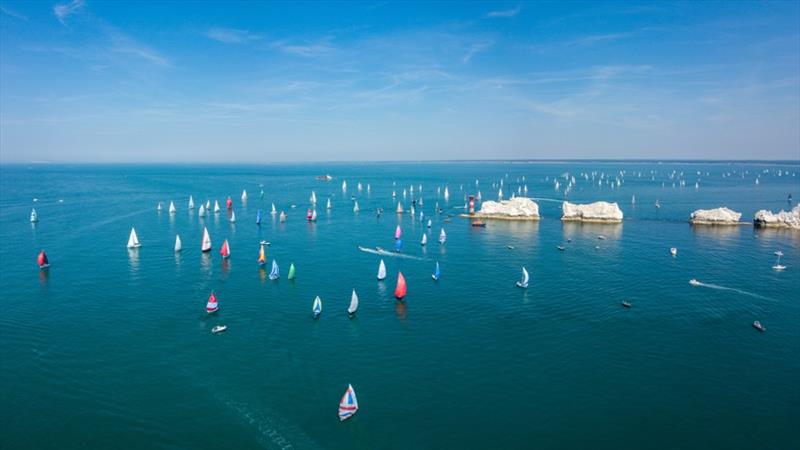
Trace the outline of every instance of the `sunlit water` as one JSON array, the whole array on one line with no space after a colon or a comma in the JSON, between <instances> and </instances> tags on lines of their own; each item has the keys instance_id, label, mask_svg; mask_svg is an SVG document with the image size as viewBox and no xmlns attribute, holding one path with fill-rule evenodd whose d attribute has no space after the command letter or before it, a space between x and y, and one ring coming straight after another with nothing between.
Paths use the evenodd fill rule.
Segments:
<instances>
[{"instance_id":1,"label":"sunlit water","mask_svg":"<svg viewBox=\"0 0 800 450\"><path fill-rule=\"evenodd\" d=\"M0 447L11 449L155 448L438 449L537 448L605 449L684 448L800 448L797 427L800 411L800 232L733 227L691 227L686 221L692 210L727 205L749 221L757 210L787 208L787 195L800 196L800 168L797 164L577 163L486 163L223 166L0 166L0 272L4 309L0 319ZM506 198L524 184L540 203L541 223L491 222L482 230L453 215L462 211L465 194L480 190L484 200L495 199L501 178ZM567 173L577 178L567 197L575 202L618 201L626 216L623 225L562 224L559 220ZM393 211L411 184L433 228ZM335 412L348 382L355 387L361 408L354 418L341 424ZM260 240L270 240L268 259L276 259L284 277L272 282L256 263ZM224 212L202 218L186 209L189 193L197 203L219 199ZM358 246L393 249L396 224L401 223L404 258L359 251ZM407 301L398 304L392 296L398 269L408 280ZM312 189L318 197L318 223L306 223L305 214ZM211 290L217 293L221 310L209 317L203 308ZM354 320L345 313L353 287L362 301ZM208 227L214 247L210 254L200 254L202 227ZM135 226L143 247L131 252L125 247L131 226ZM36 267L35 256L44 247L53 266L44 273ZM532 274L528 290L514 287L524 264ZM311 304L317 294L324 302L322 318L311 320ZM384 258L390 275L384 283L375 280L379 259ZM786 272L772 271L775 250L783 250ZM230 224L223 200L231 195L238 222ZM268 213L271 202L290 216L284 224ZM223 239L229 239L232 257L223 262L218 252ZM296 281L285 279L290 262L298 268ZM183 239L183 252L172 252L176 233ZM31 206L39 211L40 223L28 223ZM441 280L430 279L436 260L441 264ZM436 240L443 225L449 238L443 247ZM217 323L229 325L225 334L210 334ZM335 176L331 183L314 180L325 172ZM750 325L756 319L768 329L761 334ZM174 216L165 211L171 199L179 210ZM265 213L260 227L254 223L258 208ZM425 232L430 233L427 247L418 245ZM352 197L357 199L362 211L354 214ZM437 200L445 212L433 214ZM691 277L704 284L690 287Z\"/></svg>"}]
</instances>

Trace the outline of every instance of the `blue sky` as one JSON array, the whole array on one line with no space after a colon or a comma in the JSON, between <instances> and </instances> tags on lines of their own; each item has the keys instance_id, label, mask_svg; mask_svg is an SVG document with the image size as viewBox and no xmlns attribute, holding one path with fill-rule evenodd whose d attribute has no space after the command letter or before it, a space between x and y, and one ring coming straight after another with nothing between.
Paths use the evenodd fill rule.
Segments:
<instances>
[{"instance_id":1,"label":"blue sky","mask_svg":"<svg viewBox=\"0 0 800 450\"><path fill-rule=\"evenodd\" d=\"M800 2L493 3L323 2L262 3L112 2L76 0L61 2L0 2L0 161L139 162L250 162L337 160L494 159L515 158L800 159Z\"/></svg>"}]
</instances>

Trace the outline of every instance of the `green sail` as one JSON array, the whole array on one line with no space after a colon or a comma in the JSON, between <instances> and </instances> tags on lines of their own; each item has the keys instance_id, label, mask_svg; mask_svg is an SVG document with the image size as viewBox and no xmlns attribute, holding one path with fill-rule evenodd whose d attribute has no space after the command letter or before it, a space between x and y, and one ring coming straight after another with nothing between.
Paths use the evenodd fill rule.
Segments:
<instances>
[{"instance_id":1,"label":"green sail","mask_svg":"<svg viewBox=\"0 0 800 450\"><path fill-rule=\"evenodd\" d=\"M295 267L292 262L292 264L290 266L288 273L288 278L289 280L293 280L295 277Z\"/></svg>"}]
</instances>

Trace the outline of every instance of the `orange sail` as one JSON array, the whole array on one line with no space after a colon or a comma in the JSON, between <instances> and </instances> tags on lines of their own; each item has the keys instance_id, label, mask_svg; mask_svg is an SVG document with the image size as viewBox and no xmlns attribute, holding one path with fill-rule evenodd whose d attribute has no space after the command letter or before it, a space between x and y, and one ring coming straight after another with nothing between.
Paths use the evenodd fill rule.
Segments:
<instances>
[{"instance_id":1,"label":"orange sail","mask_svg":"<svg viewBox=\"0 0 800 450\"><path fill-rule=\"evenodd\" d=\"M262 242L260 249L258 260L258 264L262 266L264 266L266 263L265 247L263 243Z\"/></svg>"},{"instance_id":2,"label":"orange sail","mask_svg":"<svg viewBox=\"0 0 800 450\"><path fill-rule=\"evenodd\" d=\"M394 295L399 300L403 299L407 293L407 289L406 282L403 276L402 272L398 272L397 284Z\"/></svg>"}]
</instances>

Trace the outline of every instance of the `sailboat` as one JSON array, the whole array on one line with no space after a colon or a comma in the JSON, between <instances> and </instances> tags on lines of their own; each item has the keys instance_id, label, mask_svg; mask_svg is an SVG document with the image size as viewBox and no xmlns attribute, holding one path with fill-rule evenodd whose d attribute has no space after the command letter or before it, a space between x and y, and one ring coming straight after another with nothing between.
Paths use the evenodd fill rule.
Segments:
<instances>
[{"instance_id":1,"label":"sailboat","mask_svg":"<svg viewBox=\"0 0 800 450\"><path fill-rule=\"evenodd\" d=\"M322 309L322 302L319 296L316 296L314 301L312 305L312 310L313 318L316 319L321 315Z\"/></svg>"},{"instance_id":2,"label":"sailboat","mask_svg":"<svg viewBox=\"0 0 800 450\"><path fill-rule=\"evenodd\" d=\"M276 261L274 259L273 261L269 277L270 280L277 280L279 277L279 269Z\"/></svg>"},{"instance_id":3,"label":"sailboat","mask_svg":"<svg viewBox=\"0 0 800 450\"><path fill-rule=\"evenodd\" d=\"M441 228L440 234L439 237L439 242L440 244L444 244L446 240L446 234L444 228Z\"/></svg>"},{"instance_id":4,"label":"sailboat","mask_svg":"<svg viewBox=\"0 0 800 450\"><path fill-rule=\"evenodd\" d=\"M272 215L276 215L277 213L276 207L275 206L273 202L271 205L271 209L270 214Z\"/></svg>"},{"instance_id":5,"label":"sailboat","mask_svg":"<svg viewBox=\"0 0 800 450\"><path fill-rule=\"evenodd\" d=\"M429 230L432 226L432 220L430 219L428 219L427 227Z\"/></svg>"},{"instance_id":6,"label":"sailboat","mask_svg":"<svg viewBox=\"0 0 800 450\"><path fill-rule=\"evenodd\" d=\"M223 259L227 259L230 255L230 251L229 246L227 239L226 238L223 242L222 247L221 245L220 253Z\"/></svg>"},{"instance_id":7,"label":"sailboat","mask_svg":"<svg viewBox=\"0 0 800 450\"><path fill-rule=\"evenodd\" d=\"M516 282L516 286L522 288L527 288L528 286L529 280L529 276L528 272L524 266L522 268L522 280Z\"/></svg>"},{"instance_id":8,"label":"sailboat","mask_svg":"<svg viewBox=\"0 0 800 450\"><path fill-rule=\"evenodd\" d=\"M31 210L30 217L30 221L31 223L35 223L39 221L37 212L34 207L34 209Z\"/></svg>"},{"instance_id":9,"label":"sailboat","mask_svg":"<svg viewBox=\"0 0 800 450\"><path fill-rule=\"evenodd\" d=\"M440 277L440 269L438 261L437 261L435 266L435 270L433 274L432 273L432 278L434 281L438 281Z\"/></svg>"},{"instance_id":10,"label":"sailboat","mask_svg":"<svg viewBox=\"0 0 800 450\"><path fill-rule=\"evenodd\" d=\"M398 300L402 300L406 296L407 292L407 288L405 279L402 274L402 272L398 272L397 285L394 294Z\"/></svg>"},{"instance_id":11,"label":"sailboat","mask_svg":"<svg viewBox=\"0 0 800 450\"><path fill-rule=\"evenodd\" d=\"M232 200L230 196L228 196L226 202L226 209L231 210L232 210L232 206L233 204Z\"/></svg>"},{"instance_id":12,"label":"sailboat","mask_svg":"<svg viewBox=\"0 0 800 450\"><path fill-rule=\"evenodd\" d=\"M347 184L346 180L343 180L341 188L342 188L342 191L346 191L347 189Z\"/></svg>"},{"instance_id":13,"label":"sailboat","mask_svg":"<svg viewBox=\"0 0 800 450\"><path fill-rule=\"evenodd\" d=\"M395 239L395 251L400 253L402 245L402 240L400 239Z\"/></svg>"},{"instance_id":14,"label":"sailboat","mask_svg":"<svg viewBox=\"0 0 800 450\"><path fill-rule=\"evenodd\" d=\"M416 213L415 212L415 208L412 203L412 206L410 208L410 214L412 221Z\"/></svg>"},{"instance_id":15,"label":"sailboat","mask_svg":"<svg viewBox=\"0 0 800 450\"><path fill-rule=\"evenodd\" d=\"M351 297L351 301L349 306L347 310L348 314L352 317L356 312L358 307L359 301L355 289L353 289Z\"/></svg>"},{"instance_id":16,"label":"sailboat","mask_svg":"<svg viewBox=\"0 0 800 450\"><path fill-rule=\"evenodd\" d=\"M330 198L326 200L328 201L327 202L326 209L332 209L332 206Z\"/></svg>"},{"instance_id":17,"label":"sailboat","mask_svg":"<svg viewBox=\"0 0 800 450\"><path fill-rule=\"evenodd\" d=\"M261 210L259 208L257 212L256 223L258 225L260 225L262 218Z\"/></svg>"},{"instance_id":18,"label":"sailboat","mask_svg":"<svg viewBox=\"0 0 800 450\"><path fill-rule=\"evenodd\" d=\"M41 251L37 258L37 264L39 265L40 269L45 269L49 267L50 265L49 261L46 254L44 250L41 250Z\"/></svg>"},{"instance_id":19,"label":"sailboat","mask_svg":"<svg viewBox=\"0 0 800 450\"><path fill-rule=\"evenodd\" d=\"M288 272L287 280L291 280L295 279L295 274L296 270L294 264L292 263L291 262Z\"/></svg>"},{"instance_id":20,"label":"sailboat","mask_svg":"<svg viewBox=\"0 0 800 450\"><path fill-rule=\"evenodd\" d=\"M233 223L237 222L236 221L235 211L233 210L231 210L230 222Z\"/></svg>"},{"instance_id":21,"label":"sailboat","mask_svg":"<svg viewBox=\"0 0 800 450\"><path fill-rule=\"evenodd\" d=\"M397 213L398 214L402 214L403 212L402 202L398 202L396 211Z\"/></svg>"},{"instance_id":22,"label":"sailboat","mask_svg":"<svg viewBox=\"0 0 800 450\"><path fill-rule=\"evenodd\" d=\"M353 212L357 212L356 213L360 211L359 205L357 201L354 202Z\"/></svg>"},{"instance_id":23,"label":"sailboat","mask_svg":"<svg viewBox=\"0 0 800 450\"><path fill-rule=\"evenodd\" d=\"M180 252L182 249L182 243L179 235L176 235L176 238L174 247L174 251L176 252Z\"/></svg>"},{"instance_id":24,"label":"sailboat","mask_svg":"<svg viewBox=\"0 0 800 450\"><path fill-rule=\"evenodd\" d=\"M162 211L163 207L162 202L158 202L157 207L157 211Z\"/></svg>"},{"instance_id":25,"label":"sailboat","mask_svg":"<svg viewBox=\"0 0 800 450\"><path fill-rule=\"evenodd\" d=\"M215 214L219 214L221 210L220 206L217 200L215 200L214 205L214 212Z\"/></svg>"},{"instance_id":26,"label":"sailboat","mask_svg":"<svg viewBox=\"0 0 800 450\"><path fill-rule=\"evenodd\" d=\"M395 235L394 234L395 239L400 239L401 235L401 228L399 224L398 224L396 228Z\"/></svg>"},{"instance_id":27,"label":"sailboat","mask_svg":"<svg viewBox=\"0 0 800 450\"><path fill-rule=\"evenodd\" d=\"M261 241L260 244L260 248L258 260L257 260L259 265L262 266L266 265L266 254L265 247L267 243L265 241Z\"/></svg>"},{"instance_id":28,"label":"sailboat","mask_svg":"<svg viewBox=\"0 0 800 450\"><path fill-rule=\"evenodd\" d=\"M447 201L449 200L449 191L447 185L444 190L444 200Z\"/></svg>"},{"instance_id":29,"label":"sailboat","mask_svg":"<svg viewBox=\"0 0 800 450\"><path fill-rule=\"evenodd\" d=\"M242 202L246 202L247 200L247 194L246 190L243 190L241 197Z\"/></svg>"},{"instance_id":30,"label":"sailboat","mask_svg":"<svg viewBox=\"0 0 800 450\"><path fill-rule=\"evenodd\" d=\"M777 259L775 264L772 268L777 271L781 271L786 269L786 266L780 264L780 260L783 255L784 254L780 251L776 251L774 255L777 255Z\"/></svg>"},{"instance_id":31,"label":"sailboat","mask_svg":"<svg viewBox=\"0 0 800 450\"><path fill-rule=\"evenodd\" d=\"M670 254L673 256L677 256L677 253L678 251L676 247L671 247L670 250Z\"/></svg>"},{"instance_id":32,"label":"sailboat","mask_svg":"<svg viewBox=\"0 0 800 450\"><path fill-rule=\"evenodd\" d=\"M358 409L358 404L355 392L351 385L349 384L347 389L342 398L339 405L338 415L341 422L351 417L355 414Z\"/></svg>"},{"instance_id":33,"label":"sailboat","mask_svg":"<svg viewBox=\"0 0 800 450\"><path fill-rule=\"evenodd\" d=\"M383 260L381 259L379 266L377 275L377 279L380 281L385 279L387 275L386 270L386 268Z\"/></svg>"},{"instance_id":34,"label":"sailboat","mask_svg":"<svg viewBox=\"0 0 800 450\"><path fill-rule=\"evenodd\" d=\"M206 307L206 311L210 314L215 312L219 310L218 302L213 292L213 290L208 300Z\"/></svg>"},{"instance_id":35,"label":"sailboat","mask_svg":"<svg viewBox=\"0 0 800 450\"><path fill-rule=\"evenodd\" d=\"M315 209L312 212L311 220L312 222L316 222L317 218L317 213Z\"/></svg>"},{"instance_id":36,"label":"sailboat","mask_svg":"<svg viewBox=\"0 0 800 450\"><path fill-rule=\"evenodd\" d=\"M427 234L423 233L423 235L421 241L421 245L424 246L427 244Z\"/></svg>"},{"instance_id":37,"label":"sailboat","mask_svg":"<svg viewBox=\"0 0 800 450\"><path fill-rule=\"evenodd\" d=\"M201 205L198 211L198 215L199 217L203 217L206 215L206 211L205 206L201 204Z\"/></svg>"},{"instance_id":38,"label":"sailboat","mask_svg":"<svg viewBox=\"0 0 800 450\"><path fill-rule=\"evenodd\" d=\"M205 204L205 208L207 212L211 212L211 205L210 200L206 200L208 201Z\"/></svg>"},{"instance_id":39,"label":"sailboat","mask_svg":"<svg viewBox=\"0 0 800 450\"><path fill-rule=\"evenodd\" d=\"M312 190L310 198L310 202L313 204L316 204L317 202L317 198L315 192Z\"/></svg>"},{"instance_id":40,"label":"sailboat","mask_svg":"<svg viewBox=\"0 0 800 450\"><path fill-rule=\"evenodd\" d=\"M424 223L424 212L422 211L420 211L420 213L419 217L420 223Z\"/></svg>"},{"instance_id":41,"label":"sailboat","mask_svg":"<svg viewBox=\"0 0 800 450\"><path fill-rule=\"evenodd\" d=\"M127 248L137 248L141 247L139 240L134 228L132 227L127 245Z\"/></svg>"},{"instance_id":42,"label":"sailboat","mask_svg":"<svg viewBox=\"0 0 800 450\"><path fill-rule=\"evenodd\" d=\"M189 201L188 204L188 209L194 209L195 206L194 201L192 196L190 195Z\"/></svg>"},{"instance_id":43,"label":"sailboat","mask_svg":"<svg viewBox=\"0 0 800 450\"><path fill-rule=\"evenodd\" d=\"M281 211L280 215L279 216L279 222L283 223L284 222L286 221L286 215L284 211Z\"/></svg>"},{"instance_id":44,"label":"sailboat","mask_svg":"<svg viewBox=\"0 0 800 450\"><path fill-rule=\"evenodd\" d=\"M204 229L201 247L201 251L204 252L209 252L211 249L212 245L210 237L208 231L206 227L204 227Z\"/></svg>"}]
</instances>

